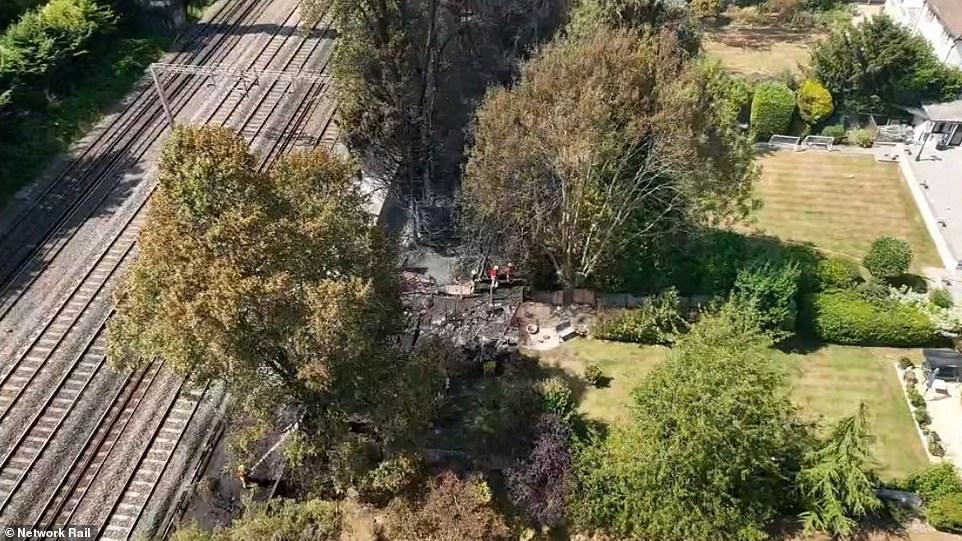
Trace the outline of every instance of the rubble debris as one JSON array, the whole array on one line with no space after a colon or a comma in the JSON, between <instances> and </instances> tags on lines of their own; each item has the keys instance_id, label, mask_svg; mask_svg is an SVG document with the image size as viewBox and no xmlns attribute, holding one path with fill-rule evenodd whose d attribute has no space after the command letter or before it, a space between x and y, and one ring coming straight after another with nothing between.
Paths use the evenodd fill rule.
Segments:
<instances>
[{"instance_id":1,"label":"rubble debris","mask_svg":"<svg viewBox=\"0 0 962 541\"><path fill-rule=\"evenodd\" d=\"M438 294L430 295L413 295L405 298L409 312L416 321L418 334L438 336L446 338L456 345L465 346L476 344L494 344L500 347L515 347L518 343L518 329L514 320L516 312L523 300L523 289L520 287L495 289L489 300L489 296L450 296Z\"/></svg>"}]
</instances>

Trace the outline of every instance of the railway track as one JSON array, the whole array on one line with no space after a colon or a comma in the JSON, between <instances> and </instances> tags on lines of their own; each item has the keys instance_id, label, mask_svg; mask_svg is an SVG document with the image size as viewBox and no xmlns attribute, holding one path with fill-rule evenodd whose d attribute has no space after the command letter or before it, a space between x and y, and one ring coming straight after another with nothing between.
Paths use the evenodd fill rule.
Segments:
<instances>
[{"instance_id":1,"label":"railway track","mask_svg":"<svg viewBox=\"0 0 962 541\"><path fill-rule=\"evenodd\" d=\"M159 99L152 87L143 84L141 90L119 114L115 116L99 138L83 150L53 182L0 233L0 252L5 254L0 263L0 283L4 288L0 293L0 321L8 313L41 272L73 238L83 220L101 206L121 180L125 167L143 158L166 130ZM196 44L222 25L228 25L228 30L255 22L270 4L270 0L256 0L248 2L225 2L209 24L198 27L188 44ZM218 62L229 56L242 37L231 31L218 33L196 50L177 54L176 62L205 64ZM163 85L176 114L184 110L204 84L193 77L183 75L164 80Z\"/></svg>"},{"instance_id":2,"label":"railway track","mask_svg":"<svg viewBox=\"0 0 962 541\"><path fill-rule=\"evenodd\" d=\"M161 371L162 364L154 361L127 375L123 383L111 398L110 405L97 420L95 429L91 431L82 444L76 459L64 473L57 484L57 488L46 500L32 524L34 528L50 529L68 524L76 512L78 507L107 461L111 456L117 443L145 399Z\"/></svg>"},{"instance_id":3,"label":"railway track","mask_svg":"<svg viewBox=\"0 0 962 541\"><path fill-rule=\"evenodd\" d=\"M84 518L85 501L109 464L130 458L130 444L122 441L165 395L159 382L171 379L159 362L149 363L129 374L111 373L105 362L104 325L110 314L110 292L135 255L136 236L152 186L96 257L77 284L71 288L28 342L0 374L0 432L5 434L0 463L0 522L33 524L37 528L58 527ZM128 539L135 531L206 393L181 381L132 468L128 470L123 486L100 523L102 539ZM222 122L228 125L235 117L253 140L267 139L269 147L260 166L267 167L292 147L308 121L321 106L331 113L321 124L328 127L334 114L323 83L313 83L306 90L275 82L247 94L247 101L228 102L236 93L230 92L216 101L211 115L227 110ZM67 418L80 410L95 382L109 377L117 381L116 389L103 401L91 428L80 435L84 441L69 446L63 468L53 471L55 481L31 490L38 505L18 513L13 504L31 481L32 468L51 447L64 447L57 439ZM251 63L269 66L283 58L281 69L302 69L310 64L324 40L293 37L299 40L293 48L281 30L296 16L291 12ZM83 217L92 198L106 199L113 185L104 185L115 169L96 171L98 185L88 186L54 231L70 220ZM36 255L46 261L54 258L76 233L74 228L57 243ZM202 86L204 82L186 76L165 82L188 89ZM78 354L71 355L71 345L83 340L84 331L92 327L97 329ZM288 116L274 138L266 125L280 113ZM137 145L141 158L164 129L152 126L151 141ZM19 299L18 295L0 309L1 320ZM255 6L265 9L264 2L253 2L244 13L251 15ZM189 95L178 103L178 112L188 107ZM327 69L329 54L324 54L321 69ZM47 196L68 197L51 191ZM24 507L23 496L17 506ZM292 47L294 53L283 57Z\"/></svg>"},{"instance_id":4,"label":"railway track","mask_svg":"<svg viewBox=\"0 0 962 541\"><path fill-rule=\"evenodd\" d=\"M131 215L122 229L116 233L80 281L56 309L53 315L29 343L27 347L9 364L4 367L0 382L0 426L8 426L8 418L23 396L26 389L40 377L57 369L48 365L51 358L61 350L72 334L77 334L82 315L93 305L108 305L110 292L107 286L111 279L117 277L132 261L131 255L139 226L145 216L140 212ZM97 325L102 327L107 318L106 312ZM146 204L144 199L137 211Z\"/></svg>"},{"instance_id":5,"label":"railway track","mask_svg":"<svg viewBox=\"0 0 962 541\"><path fill-rule=\"evenodd\" d=\"M0 461L0 515L6 509L12 496L23 482L30 469L50 443L93 379L102 369L106 360L106 341L104 335L105 328L101 327L93 339L89 341L81 355L77 356L68 371L64 373L54 390L47 398L42 406L33 416L12 447Z\"/></svg>"},{"instance_id":6,"label":"railway track","mask_svg":"<svg viewBox=\"0 0 962 541\"><path fill-rule=\"evenodd\" d=\"M122 541L127 540L135 528L158 485L168 468L173 455L198 409L201 399L207 388L201 389L192 388L189 384L183 383L178 389L176 396L170 403L161 423L157 427L151 437L150 442L140 456L136 466L130 473L118 494L106 518L100 525L101 539Z\"/></svg>"}]
</instances>

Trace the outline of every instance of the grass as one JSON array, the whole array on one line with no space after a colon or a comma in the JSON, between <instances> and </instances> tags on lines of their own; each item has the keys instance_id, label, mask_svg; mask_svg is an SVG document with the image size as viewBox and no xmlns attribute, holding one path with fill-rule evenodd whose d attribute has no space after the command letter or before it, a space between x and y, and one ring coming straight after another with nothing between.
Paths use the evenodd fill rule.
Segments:
<instances>
[{"instance_id":1,"label":"grass","mask_svg":"<svg viewBox=\"0 0 962 541\"><path fill-rule=\"evenodd\" d=\"M904 400L892 363L898 356L907 355L921 356L918 351L837 346L825 346L806 353L788 353L772 350L773 357L787 368L793 387L793 397L805 417L819 422L822 427L841 417L854 413L859 402L865 401L870 413L872 429L876 437L874 445L882 476L886 478L900 478L920 469L928 463L920 442L914 430L914 424ZM612 380L607 388L587 387L580 398L579 409L586 417L611 424L623 423L630 414L630 393L644 378L651 369L667 357L667 348L583 339L575 339L554 350L542 354L540 359L543 365L560 368L572 376L581 376L587 364L597 363Z\"/></svg>"},{"instance_id":2,"label":"grass","mask_svg":"<svg viewBox=\"0 0 962 541\"><path fill-rule=\"evenodd\" d=\"M158 38L124 38L118 40L110 47L84 58L86 65L69 92L49 102L43 110L32 112L22 116L5 119L0 138L0 207L20 188L33 180L54 157L68 150L71 145L93 127L105 113L129 92L142 75L146 66L159 58L163 51L163 42Z\"/></svg>"},{"instance_id":3,"label":"grass","mask_svg":"<svg viewBox=\"0 0 962 541\"><path fill-rule=\"evenodd\" d=\"M940 266L940 260L896 165L876 162L872 156L831 153L820 151L798 152L779 151L763 154L759 159L762 170L756 194L762 201L762 208L755 213L755 225L761 232L790 242L808 244L830 255L841 255L860 260L876 237L887 235L907 240L913 248L913 270L917 272L926 266Z\"/></svg>"},{"instance_id":4,"label":"grass","mask_svg":"<svg viewBox=\"0 0 962 541\"><path fill-rule=\"evenodd\" d=\"M668 349L663 347L585 339L575 339L564 344L559 348L542 353L539 359L543 365L560 369L573 376L582 377L586 365L594 363L599 365L605 375L611 379L607 387L598 388L586 386L579 401L579 410L590 418L608 423L624 422L629 416L630 393L644 378L651 369L667 357Z\"/></svg>"},{"instance_id":5,"label":"grass","mask_svg":"<svg viewBox=\"0 0 962 541\"><path fill-rule=\"evenodd\" d=\"M868 408L871 428L875 439L874 446L875 455L881 465L880 474L887 478L903 478L919 470L929 463L915 430L915 425L905 401L893 364L898 357L907 356L921 362L921 351L889 348L866 348L846 346L827 345L805 354L773 351L774 358L788 366L793 375L793 397L803 412L819 421L822 426L855 412L860 402L864 402Z\"/></svg>"},{"instance_id":6,"label":"grass","mask_svg":"<svg viewBox=\"0 0 962 541\"><path fill-rule=\"evenodd\" d=\"M810 29L799 30L773 27L743 27L730 25L724 27L707 31L705 36L704 47L709 56L717 57L729 71L751 78L771 77L787 71L799 72L801 67L807 65L809 58L811 45L823 35L819 31Z\"/></svg>"}]
</instances>

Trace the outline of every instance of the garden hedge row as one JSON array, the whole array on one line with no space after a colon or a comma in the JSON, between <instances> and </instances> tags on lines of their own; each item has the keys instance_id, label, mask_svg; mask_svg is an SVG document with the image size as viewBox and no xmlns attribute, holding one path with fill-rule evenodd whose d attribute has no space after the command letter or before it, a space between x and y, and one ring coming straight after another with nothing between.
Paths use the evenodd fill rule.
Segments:
<instances>
[{"instance_id":1,"label":"garden hedge row","mask_svg":"<svg viewBox=\"0 0 962 541\"><path fill-rule=\"evenodd\" d=\"M897 346L925 346L939 344L943 339L938 329L929 317L914 307L895 302L880 304L868 302L854 290L838 290L811 294L803 297L800 321L802 330L825 342L852 345Z\"/></svg>"}]
</instances>

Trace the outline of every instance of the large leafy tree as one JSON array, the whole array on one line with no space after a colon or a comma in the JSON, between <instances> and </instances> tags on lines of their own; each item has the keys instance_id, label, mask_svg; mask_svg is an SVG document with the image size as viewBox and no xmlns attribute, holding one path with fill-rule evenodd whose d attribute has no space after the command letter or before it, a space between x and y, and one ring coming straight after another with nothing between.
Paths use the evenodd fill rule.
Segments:
<instances>
[{"instance_id":1,"label":"large leafy tree","mask_svg":"<svg viewBox=\"0 0 962 541\"><path fill-rule=\"evenodd\" d=\"M276 420L286 428L294 424L320 444L342 433L346 418L372 422L387 432L405 408L388 407L407 393L399 376L408 367L393 342L403 321L398 298L394 252L365 209L366 198L358 191L354 166L322 151L284 158L269 175L260 174L243 141L225 129L180 127L171 134L160 159L159 186L150 203L148 217L138 241L139 256L118 294L117 313L109 325L110 356L121 364L159 358L196 382L223 381L244 410L265 421Z\"/></svg>"},{"instance_id":2,"label":"large leafy tree","mask_svg":"<svg viewBox=\"0 0 962 541\"><path fill-rule=\"evenodd\" d=\"M856 530L858 519L881 507L881 503L875 494L875 480L871 469L874 463L870 449L871 438L869 433L865 405L861 404L856 414L841 420L835 425L826 441L818 448L806 454L804 467L799 475L799 487L802 493L803 504L806 509L800 516L804 529L809 532L822 531L841 536L849 536Z\"/></svg>"},{"instance_id":3,"label":"large leafy tree","mask_svg":"<svg viewBox=\"0 0 962 541\"><path fill-rule=\"evenodd\" d=\"M470 113L488 85L507 83L514 76L516 61L528 46L550 35L563 19L564 0L464 0L308 0L305 4L318 15L330 11L339 33L333 63L341 129L349 146L362 160L367 172L391 183L417 220L420 215L416 208L433 197L450 195L456 187ZM417 225L415 232L431 227Z\"/></svg>"},{"instance_id":4,"label":"large leafy tree","mask_svg":"<svg viewBox=\"0 0 962 541\"><path fill-rule=\"evenodd\" d=\"M617 537L671 541L756 540L766 538L763 529L792 492L788 481L794 477L805 436L789 398L784 376L764 350L770 343L759 329L756 316L735 304L725 305L718 314L704 317L674 348L668 360L653 371L633 393L633 420L629 425L583 447L578 451L575 465L576 491L571 503L573 517L582 528L603 530Z\"/></svg>"},{"instance_id":5,"label":"large leafy tree","mask_svg":"<svg viewBox=\"0 0 962 541\"><path fill-rule=\"evenodd\" d=\"M751 140L737 130L738 105L731 95L732 83L718 65L693 62L670 30L657 35L600 26L588 34L557 40L523 68L520 83L513 88L489 91L477 114L475 137L463 183L466 235L516 261L535 262L548 259L569 295L609 259L640 240L684 223L703 223L740 216L746 211L754 175Z\"/></svg>"},{"instance_id":6,"label":"large leafy tree","mask_svg":"<svg viewBox=\"0 0 962 541\"><path fill-rule=\"evenodd\" d=\"M924 38L899 25L886 16L877 16L856 26L846 26L835 29L828 37L813 48L811 66L814 76L829 90L836 101L851 109L877 110L891 104L917 106L920 101L957 99L962 91L962 72L942 64Z\"/></svg>"}]
</instances>

